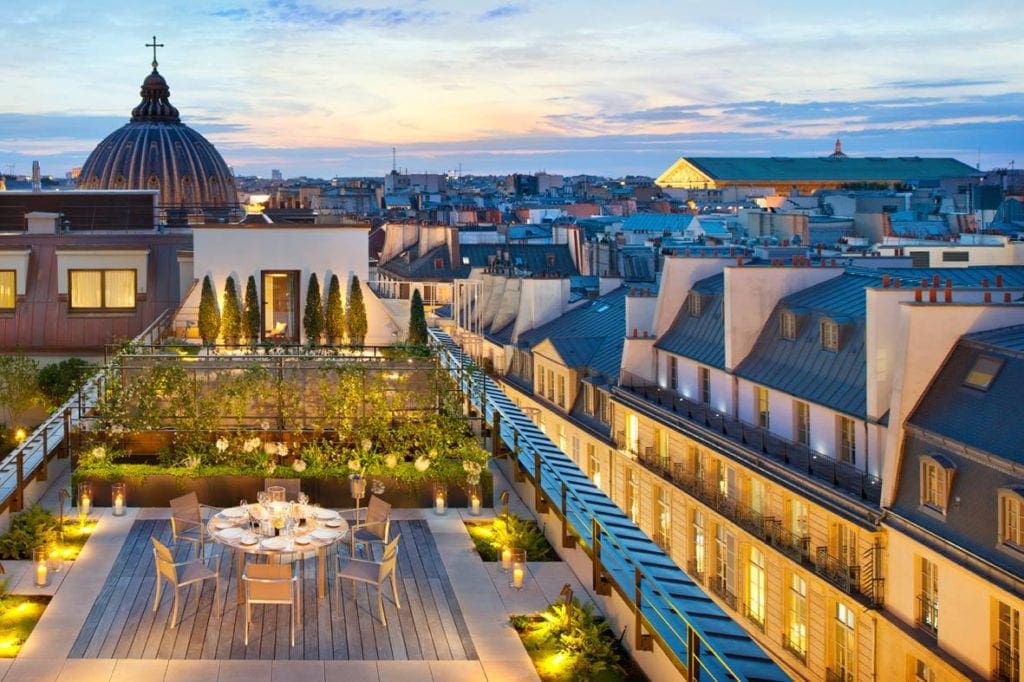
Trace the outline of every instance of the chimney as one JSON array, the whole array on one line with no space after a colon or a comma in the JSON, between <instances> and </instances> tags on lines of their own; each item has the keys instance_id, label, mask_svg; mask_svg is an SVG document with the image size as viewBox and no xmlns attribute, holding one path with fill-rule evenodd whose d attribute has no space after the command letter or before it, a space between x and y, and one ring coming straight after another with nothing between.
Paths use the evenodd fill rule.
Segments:
<instances>
[{"instance_id":1,"label":"chimney","mask_svg":"<svg viewBox=\"0 0 1024 682\"><path fill-rule=\"evenodd\" d=\"M883 288L888 288L890 285L890 278L889 274L883 274L882 279L882 284Z\"/></svg>"},{"instance_id":2,"label":"chimney","mask_svg":"<svg viewBox=\"0 0 1024 682\"><path fill-rule=\"evenodd\" d=\"M919 289L915 289L915 302L921 303L923 299L922 294L922 289L918 288Z\"/></svg>"},{"instance_id":3,"label":"chimney","mask_svg":"<svg viewBox=\"0 0 1024 682\"><path fill-rule=\"evenodd\" d=\"M997 274L995 280L995 285L998 289L999 288L1003 287L1003 275L999 274Z\"/></svg>"},{"instance_id":4,"label":"chimney","mask_svg":"<svg viewBox=\"0 0 1024 682\"><path fill-rule=\"evenodd\" d=\"M987 303L991 303L992 301L992 296L991 292L985 290L984 295L984 302Z\"/></svg>"},{"instance_id":5,"label":"chimney","mask_svg":"<svg viewBox=\"0 0 1024 682\"><path fill-rule=\"evenodd\" d=\"M929 303L933 303L937 302L937 288L929 288Z\"/></svg>"},{"instance_id":6,"label":"chimney","mask_svg":"<svg viewBox=\"0 0 1024 682\"><path fill-rule=\"evenodd\" d=\"M1004 295L1004 302L1007 303L1011 303L1012 301L1012 296L1010 292L1005 292Z\"/></svg>"},{"instance_id":7,"label":"chimney","mask_svg":"<svg viewBox=\"0 0 1024 682\"><path fill-rule=\"evenodd\" d=\"M59 230L59 213L34 211L25 214L28 234L56 234Z\"/></svg>"},{"instance_id":8,"label":"chimney","mask_svg":"<svg viewBox=\"0 0 1024 682\"><path fill-rule=\"evenodd\" d=\"M952 289L948 287L944 291L944 302L948 303L952 303Z\"/></svg>"},{"instance_id":9,"label":"chimney","mask_svg":"<svg viewBox=\"0 0 1024 682\"><path fill-rule=\"evenodd\" d=\"M458 228L454 226L447 227L446 235L448 243L449 258L451 269L456 270L462 266L459 241L459 233Z\"/></svg>"}]
</instances>

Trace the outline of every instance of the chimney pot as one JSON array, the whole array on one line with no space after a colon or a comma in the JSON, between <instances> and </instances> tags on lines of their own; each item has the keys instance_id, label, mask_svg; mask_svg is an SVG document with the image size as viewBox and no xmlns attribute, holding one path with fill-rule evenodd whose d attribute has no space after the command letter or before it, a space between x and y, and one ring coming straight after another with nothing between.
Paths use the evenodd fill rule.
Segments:
<instances>
[{"instance_id":1,"label":"chimney pot","mask_svg":"<svg viewBox=\"0 0 1024 682\"><path fill-rule=\"evenodd\" d=\"M936 288L938 288L939 287L940 279L939 275L935 274L937 275L933 275L932 280L932 286Z\"/></svg>"},{"instance_id":2,"label":"chimney pot","mask_svg":"<svg viewBox=\"0 0 1024 682\"><path fill-rule=\"evenodd\" d=\"M901 286L901 279L897 277L894 281L893 286L895 288L900 288Z\"/></svg>"},{"instance_id":3,"label":"chimney pot","mask_svg":"<svg viewBox=\"0 0 1024 682\"><path fill-rule=\"evenodd\" d=\"M991 292L985 290L984 295L984 302L987 303L991 303L992 301L992 296Z\"/></svg>"},{"instance_id":4,"label":"chimney pot","mask_svg":"<svg viewBox=\"0 0 1024 682\"><path fill-rule=\"evenodd\" d=\"M922 278L921 283L921 287L924 288L928 288L929 284L927 278Z\"/></svg>"},{"instance_id":5,"label":"chimney pot","mask_svg":"<svg viewBox=\"0 0 1024 682\"><path fill-rule=\"evenodd\" d=\"M883 288L888 288L890 284L890 276L887 274L883 274L882 279L882 284Z\"/></svg>"},{"instance_id":6,"label":"chimney pot","mask_svg":"<svg viewBox=\"0 0 1024 682\"><path fill-rule=\"evenodd\" d=\"M937 288L929 288L929 303L933 303L937 302Z\"/></svg>"},{"instance_id":7,"label":"chimney pot","mask_svg":"<svg viewBox=\"0 0 1024 682\"><path fill-rule=\"evenodd\" d=\"M952 289L947 287L944 291L944 300L947 304L952 302Z\"/></svg>"},{"instance_id":8,"label":"chimney pot","mask_svg":"<svg viewBox=\"0 0 1024 682\"><path fill-rule=\"evenodd\" d=\"M952 280L948 277L945 281L945 288L947 289L951 289L953 285Z\"/></svg>"},{"instance_id":9,"label":"chimney pot","mask_svg":"<svg viewBox=\"0 0 1024 682\"><path fill-rule=\"evenodd\" d=\"M1003 285L1003 277L1001 274L997 274L995 279L996 281L996 287L1000 289Z\"/></svg>"},{"instance_id":10,"label":"chimney pot","mask_svg":"<svg viewBox=\"0 0 1024 682\"><path fill-rule=\"evenodd\" d=\"M637 328L633 328L633 338L637 338L638 336L638 330Z\"/></svg>"},{"instance_id":11,"label":"chimney pot","mask_svg":"<svg viewBox=\"0 0 1024 682\"><path fill-rule=\"evenodd\" d=\"M918 288L919 289L915 289L915 301L918 302L922 302L922 289Z\"/></svg>"},{"instance_id":12,"label":"chimney pot","mask_svg":"<svg viewBox=\"0 0 1024 682\"><path fill-rule=\"evenodd\" d=\"M988 278L984 278L981 280L981 284L983 288L988 288L989 286L989 280Z\"/></svg>"},{"instance_id":13,"label":"chimney pot","mask_svg":"<svg viewBox=\"0 0 1024 682\"><path fill-rule=\"evenodd\" d=\"M737 257L736 259L736 263L737 267L742 267L743 265L743 261L742 257Z\"/></svg>"},{"instance_id":14,"label":"chimney pot","mask_svg":"<svg viewBox=\"0 0 1024 682\"><path fill-rule=\"evenodd\" d=\"M1012 301L1012 296L1010 292L1005 292L1004 295L1004 302L1007 303L1011 303Z\"/></svg>"}]
</instances>

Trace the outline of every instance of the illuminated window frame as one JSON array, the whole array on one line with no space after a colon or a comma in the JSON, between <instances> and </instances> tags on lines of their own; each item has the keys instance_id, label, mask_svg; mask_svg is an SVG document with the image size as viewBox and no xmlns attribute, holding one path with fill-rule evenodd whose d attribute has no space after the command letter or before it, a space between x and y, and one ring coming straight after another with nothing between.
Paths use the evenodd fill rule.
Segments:
<instances>
[{"instance_id":1,"label":"illuminated window frame","mask_svg":"<svg viewBox=\"0 0 1024 682\"><path fill-rule=\"evenodd\" d=\"M93 268L82 268L74 269L68 268L68 304L70 312L134 312L137 307L136 296L138 280L138 270L130 268L109 268L105 269ZM73 305L74 292L73 287L75 275L81 273L100 273L100 307L77 307ZM113 306L107 305L107 273L123 273L130 272L132 276L131 290L132 306Z\"/></svg>"},{"instance_id":2,"label":"illuminated window frame","mask_svg":"<svg viewBox=\"0 0 1024 682\"><path fill-rule=\"evenodd\" d=\"M8 312L15 310L17 298L17 271L12 269L0 270L0 280L5 279L9 277L9 284L10 296L9 301L5 301L0 296L0 311ZM6 287L7 282L0 282L0 291L3 291Z\"/></svg>"}]
</instances>

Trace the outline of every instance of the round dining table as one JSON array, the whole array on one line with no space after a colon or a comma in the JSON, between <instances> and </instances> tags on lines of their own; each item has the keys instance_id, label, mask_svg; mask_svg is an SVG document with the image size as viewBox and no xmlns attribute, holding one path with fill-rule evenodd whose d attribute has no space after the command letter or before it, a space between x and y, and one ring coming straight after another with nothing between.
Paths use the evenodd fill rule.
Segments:
<instances>
[{"instance_id":1,"label":"round dining table","mask_svg":"<svg viewBox=\"0 0 1024 682\"><path fill-rule=\"evenodd\" d=\"M261 555L269 557L269 561L274 562L286 557L298 557L303 559L314 552L317 558L317 597L323 599L326 595L327 555L329 549L348 538L349 526L346 520L335 510L310 506L304 523L288 535L262 535L258 529L261 524L250 523L252 519L262 517L269 519L269 513L265 514L254 504L246 507L232 507L221 510L210 518L207 527L208 535L214 542L234 550L237 562L237 576L242 576L247 555ZM239 584L238 603L243 604L245 600L244 590Z\"/></svg>"}]
</instances>

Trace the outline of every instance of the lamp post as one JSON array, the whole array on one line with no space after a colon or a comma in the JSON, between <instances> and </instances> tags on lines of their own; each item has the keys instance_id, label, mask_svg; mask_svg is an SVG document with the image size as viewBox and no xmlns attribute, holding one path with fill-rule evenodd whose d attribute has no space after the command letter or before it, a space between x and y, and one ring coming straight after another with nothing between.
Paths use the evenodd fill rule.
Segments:
<instances>
[{"instance_id":1,"label":"lamp post","mask_svg":"<svg viewBox=\"0 0 1024 682\"><path fill-rule=\"evenodd\" d=\"M573 591L570 584L566 582L561 589L560 596L564 597L566 606L566 619L567 627L571 628L573 615Z\"/></svg>"},{"instance_id":2,"label":"lamp post","mask_svg":"<svg viewBox=\"0 0 1024 682\"><path fill-rule=\"evenodd\" d=\"M503 518L508 519L509 511L508 512L509 502L509 491L505 490L500 495L500 500L502 504L503 508Z\"/></svg>"}]
</instances>

